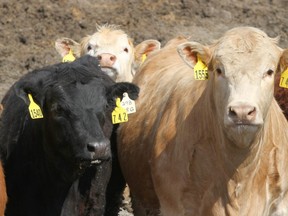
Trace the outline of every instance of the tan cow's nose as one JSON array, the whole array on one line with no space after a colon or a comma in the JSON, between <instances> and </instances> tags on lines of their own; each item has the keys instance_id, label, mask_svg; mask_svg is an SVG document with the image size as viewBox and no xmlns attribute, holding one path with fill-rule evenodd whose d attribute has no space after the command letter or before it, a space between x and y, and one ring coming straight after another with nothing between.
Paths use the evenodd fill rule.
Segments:
<instances>
[{"instance_id":1,"label":"tan cow's nose","mask_svg":"<svg viewBox=\"0 0 288 216\"><path fill-rule=\"evenodd\" d=\"M234 122L239 123L249 123L256 119L256 107L248 105L238 105L236 106L230 106L229 108L229 112L228 114L229 116Z\"/></svg>"},{"instance_id":2,"label":"tan cow's nose","mask_svg":"<svg viewBox=\"0 0 288 216\"><path fill-rule=\"evenodd\" d=\"M116 60L116 56L108 53L103 53L97 56L97 57L100 63L100 66L105 67L112 67Z\"/></svg>"}]
</instances>

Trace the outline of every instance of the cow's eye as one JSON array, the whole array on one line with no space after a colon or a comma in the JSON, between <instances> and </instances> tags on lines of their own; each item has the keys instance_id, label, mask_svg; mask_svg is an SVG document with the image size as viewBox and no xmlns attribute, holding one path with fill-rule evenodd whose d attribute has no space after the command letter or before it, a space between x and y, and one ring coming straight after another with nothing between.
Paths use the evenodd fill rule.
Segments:
<instances>
[{"instance_id":1,"label":"cow's eye","mask_svg":"<svg viewBox=\"0 0 288 216\"><path fill-rule=\"evenodd\" d=\"M216 69L216 73L219 77L222 73L222 70L219 68Z\"/></svg>"},{"instance_id":2,"label":"cow's eye","mask_svg":"<svg viewBox=\"0 0 288 216\"><path fill-rule=\"evenodd\" d=\"M274 73L274 71L270 69L265 73L269 76L272 76Z\"/></svg>"},{"instance_id":3,"label":"cow's eye","mask_svg":"<svg viewBox=\"0 0 288 216\"><path fill-rule=\"evenodd\" d=\"M89 45L88 44L87 51L89 51L93 48L91 47L93 46Z\"/></svg>"},{"instance_id":4,"label":"cow's eye","mask_svg":"<svg viewBox=\"0 0 288 216\"><path fill-rule=\"evenodd\" d=\"M51 108L51 110L55 113L53 114L60 115L63 113L63 109L60 105L56 104L53 104Z\"/></svg>"},{"instance_id":5,"label":"cow's eye","mask_svg":"<svg viewBox=\"0 0 288 216\"><path fill-rule=\"evenodd\" d=\"M128 53L128 48L124 48L124 51Z\"/></svg>"}]
</instances>

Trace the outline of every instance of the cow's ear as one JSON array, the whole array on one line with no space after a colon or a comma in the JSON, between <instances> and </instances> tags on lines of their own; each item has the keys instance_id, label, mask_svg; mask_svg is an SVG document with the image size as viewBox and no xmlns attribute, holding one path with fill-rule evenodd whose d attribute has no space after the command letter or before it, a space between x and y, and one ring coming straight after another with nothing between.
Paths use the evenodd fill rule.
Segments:
<instances>
[{"instance_id":1,"label":"cow's ear","mask_svg":"<svg viewBox=\"0 0 288 216\"><path fill-rule=\"evenodd\" d=\"M30 104L30 100L29 99L28 94L31 94L35 102L42 106L43 104L45 92L45 88L44 83L48 83L48 80L51 75L51 71L39 71L35 72L32 72L28 74L22 78L13 85L13 90L16 96L20 98L28 105Z\"/></svg>"},{"instance_id":2,"label":"cow's ear","mask_svg":"<svg viewBox=\"0 0 288 216\"><path fill-rule=\"evenodd\" d=\"M279 70L281 73L285 71L288 67L288 49L285 49L283 52L281 58L280 56L279 66Z\"/></svg>"},{"instance_id":3,"label":"cow's ear","mask_svg":"<svg viewBox=\"0 0 288 216\"><path fill-rule=\"evenodd\" d=\"M197 57L200 57L202 61L203 62L207 65L208 65L211 59L211 55L210 50L208 47L196 42L186 42L179 45L178 44L177 50L180 56L183 60L186 63L193 69L197 61Z\"/></svg>"},{"instance_id":4,"label":"cow's ear","mask_svg":"<svg viewBox=\"0 0 288 216\"><path fill-rule=\"evenodd\" d=\"M153 51L160 50L161 47L161 43L159 41L150 39L152 40L146 40L142 42L135 47L135 60L138 61L142 61L143 57L143 55L145 55L147 56L153 52Z\"/></svg>"},{"instance_id":5,"label":"cow's ear","mask_svg":"<svg viewBox=\"0 0 288 216\"><path fill-rule=\"evenodd\" d=\"M55 47L57 51L61 56L62 57L66 56L69 52L71 49L72 51L72 52L77 58L80 57L80 44L77 42L69 38L60 38L55 41Z\"/></svg>"},{"instance_id":6,"label":"cow's ear","mask_svg":"<svg viewBox=\"0 0 288 216\"><path fill-rule=\"evenodd\" d=\"M146 57L155 51L160 50L161 46L161 44L159 41L150 39L152 40L146 40L142 42L135 47L135 52L134 54L135 58L133 62L133 70L132 74L135 75L135 73L143 62L145 61Z\"/></svg>"},{"instance_id":7,"label":"cow's ear","mask_svg":"<svg viewBox=\"0 0 288 216\"><path fill-rule=\"evenodd\" d=\"M136 100L138 98L139 92L140 91L139 87L134 84L126 82L118 82L120 83L116 83L110 87L109 88L107 94L108 101L112 101L113 104L115 102L116 98L120 98L122 100L123 97L123 93L127 92L129 96L132 100Z\"/></svg>"}]
</instances>

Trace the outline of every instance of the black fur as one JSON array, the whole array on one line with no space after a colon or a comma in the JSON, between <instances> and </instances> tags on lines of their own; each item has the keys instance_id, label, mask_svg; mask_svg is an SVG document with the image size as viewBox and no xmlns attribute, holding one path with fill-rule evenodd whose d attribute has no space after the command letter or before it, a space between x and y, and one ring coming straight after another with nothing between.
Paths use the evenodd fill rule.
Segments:
<instances>
[{"instance_id":1,"label":"black fur","mask_svg":"<svg viewBox=\"0 0 288 216\"><path fill-rule=\"evenodd\" d=\"M105 74L101 71L95 58L89 56L85 56L71 63L62 63L40 69L29 73L16 82L7 93L2 102L4 109L2 116L0 128L0 151L6 177L7 190L9 199L6 210L6 215L20 216L95 215L117 215L121 197L125 184L117 159L115 132L111 120L111 113L115 105L115 99L122 96L124 92L128 92L130 97L136 99L139 91L138 87L130 83L115 83ZM41 107L44 117L43 119L30 119L28 108L29 102L28 93L32 95L36 103ZM97 165L90 163L96 160L102 160L101 164ZM112 172L113 179L109 180Z\"/></svg>"}]
</instances>

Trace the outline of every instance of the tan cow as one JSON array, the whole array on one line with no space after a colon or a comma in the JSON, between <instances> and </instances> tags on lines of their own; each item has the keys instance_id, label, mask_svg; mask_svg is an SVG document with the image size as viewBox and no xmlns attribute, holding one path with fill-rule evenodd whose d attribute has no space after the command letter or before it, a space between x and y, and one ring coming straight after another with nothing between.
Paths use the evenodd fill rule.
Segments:
<instances>
[{"instance_id":1,"label":"tan cow","mask_svg":"<svg viewBox=\"0 0 288 216\"><path fill-rule=\"evenodd\" d=\"M195 42L184 42L176 39L148 59L137 73L133 81L142 89L136 103L137 112L131 115L128 122L120 126L118 141L119 159L125 177L133 195L145 211L134 214L143 216L145 212L156 214L159 208L164 216L176 216L189 215L201 216L218 215L245 216L288 215L288 124L273 95L275 73L288 67L283 64L288 57L276 44L276 39L269 38L265 33L258 29L250 27L239 27L229 31L221 38L208 47ZM201 59L208 67L209 80L195 80L193 72L197 59ZM185 61L181 60L176 50L177 46L179 54Z\"/></svg>"},{"instance_id":2,"label":"tan cow","mask_svg":"<svg viewBox=\"0 0 288 216\"><path fill-rule=\"evenodd\" d=\"M86 54L97 57L100 62L100 65L103 71L105 72L117 82L126 81L132 81L133 76L135 75L135 71L142 62L142 57L148 55L152 52L159 49L161 44L156 40L146 40L134 47L131 38L129 38L127 34L116 26L112 25L105 25L101 26L98 26L97 31L92 35L82 38L81 42L79 43L69 38L63 38L57 39L55 43L55 47L59 54L63 57L67 55L71 49L73 53L77 58Z\"/></svg>"}]
</instances>

